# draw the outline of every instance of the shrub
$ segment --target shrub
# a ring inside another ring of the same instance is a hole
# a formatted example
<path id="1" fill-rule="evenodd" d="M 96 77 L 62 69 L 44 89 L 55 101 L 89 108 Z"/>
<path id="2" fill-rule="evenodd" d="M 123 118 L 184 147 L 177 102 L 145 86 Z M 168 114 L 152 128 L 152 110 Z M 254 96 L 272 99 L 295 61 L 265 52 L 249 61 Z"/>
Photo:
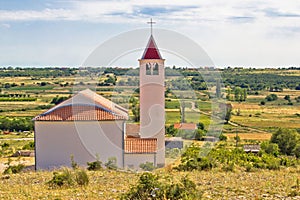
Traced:
<path id="1" fill-rule="evenodd" d="M 167 177 L 170 179 L 170 183 L 165 183 L 161 181 L 159 176 L 149 173 L 143 173 L 140 177 L 138 183 L 131 187 L 129 191 L 121 196 L 121 199 L 129 199 L 133 200 L 148 199 L 170 199 L 174 200 L 185 199 L 201 199 L 201 192 L 198 191 L 195 183 L 186 177 L 181 178 L 180 181 L 174 182 L 173 177 Z"/>
<path id="2" fill-rule="evenodd" d="M 165 128 L 166 134 L 172 136 L 176 136 L 178 132 L 178 129 L 174 128 L 174 125 L 169 125 L 171 126 L 166 126 Z"/>
<path id="3" fill-rule="evenodd" d="M 266 164 L 266 168 L 272 170 L 278 170 L 280 167 L 280 161 L 279 159 L 274 157 L 275 156 L 271 156 L 267 154 L 263 154 L 262 157 L 262 161 Z"/>
<path id="4" fill-rule="evenodd" d="M 177 200 L 182 199 L 199 199 L 201 196 L 200 192 L 198 192 L 196 188 L 196 184 L 192 181 L 186 177 L 182 177 L 179 183 L 165 185 L 165 195 L 167 199 Z"/>
<path id="5" fill-rule="evenodd" d="M 203 136 L 205 136 L 205 134 L 203 130 L 202 129 L 198 129 L 194 131 L 194 139 L 197 140 L 202 140 Z"/>
<path id="6" fill-rule="evenodd" d="M 221 141 L 226 141 L 227 140 L 227 136 L 223 135 L 225 134 L 220 134 L 219 139 Z"/>
<path id="7" fill-rule="evenodd" d="M 48 185 L 53 188 L 60 187 L 68 187 L 73 186 L 76 184 L 80 186 L 83 186 L 88 185 L 89 181 L 88 175 L 84 169 L 80 169 L 72 170 L 68 168 L 63 168 L 62 170 L 56 171 L 53 172 L 53 176 L 51 180 L 47 182 Z"/>
<path id="8" fill-rule="evenodd" d="M 227 162 L 227 163 L 222 166 L 222 170 L 226 172 L 231 171 L 231 172 L 234 171 L 234 162 L 230 161 Z"/>
<path id="9" fill-rule="evenodd" d="M 165 152 L 165 156 L 168 158 L 176 159 L 177 158 L 180 156 L 181 150 L 178 148 L 173 148 L 169 149 L 171 148 L 166 148 Z"/>
<path id="10" fill-rule="evenodd" d="M 181 159 L 181 164 L 174 168 L 180 171 L 203 170 L 209 170 L 215 167 L 219 166 L 222 170 L 227 171 L 234 171 L 235 166 L 240 167 L 244 167 L 246 171 L 250 171 L 254 168 L 276 170 L 280 169 L 280 166 L 295 166 L 299 164 L 299 163 L 295 157 L 281 156 L 280 158 L 276 157 L 276 148 L 272 148 L 277 144 L 272 144 L 268 147 L 272 147 L 268 155 L 264 150 L 260 151 L 258 155 L 253 154 L 244 152 L 242 149 L 228 149 L 225 147 L 220 145 L 216 148 L 212 149 L 207 153 L 203 154 L 206 150 L 205 148 L 194 145 L 192 145 L 182 154 Z"/>
<path id="11" fill-rule="evenodd" d="M 79 169 L 75 171 L 75 179 L 76 183 L 80 186 L 84 186 L 88 185 L 89 181 L 88 175 L 87 174 L 85 170 L 83 169 Z"/>
<path id="12" fill-rule="evenodd" d="M 109 169 L 116 170 L 117 168 L 117 161 L 116 157 L 111 157 L 107 159 L 109 160 L 105 163 L 105 167 Z"/>
<path id="13" fill-rule="evenodd" d="M 159 199 L 163 197 L 163 194 L 161 185 L 158 181 L 158 176 L 154 175 L 150 173 L 143 173 L 139 178 L 138 184 L 130 188 L 130 189 L 128 192 L 121 196 L 121 199 L 132 199 L 130 200 L 137 199 L 150 199 L 155 198 Z"/>
<path id="14" fill-rule="evenodd" d="M 279 149 L 282 154 L 291 155 L 293 154 L 297 144 L 300 140 L 300 135 L 296 130 L 288 129 L 278 129 L 272 136 L 270 142 L 278 144 Z"/>
<path id="15" fill-rule="evenodd" d="M 285 95 L 284 100 L 290 101 L 291 100 L 290 95 Z"/>
<path id="16" fill-rule="evenodd" d="M 203 130 L 204 130 L 205 127 L 203 123 L 202 122 L 198 122 L 200 123 L 197 123 L 197 128 Z"/>
<path id="17" fill-rule="evenodd" d="M 87 168 L 88 170 L 93 171 L 101 170 L 102 168 L 102 162 L 98 160 L 97 160 L 93 162 L 87 162 L 88 167 Z"/>
<path id="18" fill-rule="evenodd" d="M 253 167 L 252 163 L 246 163 L 245 168 L 246 173 L 247 172 L 251 172 Z"/>
<path id="19" fill-rule="evenodd" d="M 203 170 L 207 170 L 212 169 L 214 165 L 213 164 L 208 158 L 204 157 L 204 158 L 197 159 L 200 161 L 198 169 Z"/>
<path id="20" fill-rule="evenodd" d="M 34 150 L 35 145 L 34 141 L 32 141 L 28 143 L 21 148 L 24 150 Z"/>
<path id="21" fill-rule="evenodd" d="M 62 171 L 58 172 L 58 171 L 53 172 L 53 178 L 48 183 L 50 187 L 58 187 L 67 186 L 71 186 L 75 183 L 74 182 L 71 170 L 67 168 L 63 168 Z"/>
<path id="22" fill-rule="evenodd" d="M 295 148 L 294 149 L 294 155 L 298 158 L 300 158 L 300 144 L 297 144 Z"/>
<path id="23" fill-rule="evenodd" d="M 4 148 L 8 148 L 10 145 L 8 143 L 4 142 L 5 143 L 1 144 L 1 147 Z"/>
<path id="24" fill-rule="evenodd" d="M 60 97 L 56 96 L 58 97 L 54 97 L 50 103 L 53 104 L 57 105 L 58 104 L 66 100 L 67 99 L 69 98 L 67 97 Z"/>
<path id="25" fill-rule="evenodd" d="M 19 165 L 10 165 L 7 167 L 3 173 L 4 174 L 15 174 L 20 172 L 24 169 L 25 165 L 21 164 L 17 164 Z"/>
<path id="26" fill-rule="evenodd" d="M 268 101 L 274 101 L 278 99 L 278 96 L 275 94 L 271 94 L 265 97 L 267 98 L 264 98 Z"/>
<path id="27" fill-rule="evenodd" d="M 277 157 L 279 154 L 279 149 L 278 144 L 272 143 L 268 142 L 270 141 L 265 141 L 263 142 L 262 142 L 260 146 L 263 151 L 269 154 L 273 155 Z"/>
<path id="28" fill-rule="evenodd" d="M 146 171 L 153 171 L 155 168 L 154 164 L 151 162 L 147 162 L 145 163 L 141 163 L 139 166 L 140 168 Z"/>
<path id="29" fill-rule="evenodd" d="M 78 165 L 74 160 L 74 155 L 71 155 L 71 165 L 74 170 L 78 168 L 79 166 Z"/>

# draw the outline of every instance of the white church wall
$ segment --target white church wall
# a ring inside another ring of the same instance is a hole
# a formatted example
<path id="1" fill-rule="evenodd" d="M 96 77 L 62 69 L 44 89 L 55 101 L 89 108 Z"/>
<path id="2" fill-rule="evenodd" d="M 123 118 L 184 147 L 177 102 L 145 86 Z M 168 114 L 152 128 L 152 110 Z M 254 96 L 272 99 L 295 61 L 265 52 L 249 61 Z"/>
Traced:
<path id="1" fill-rule="evenodd" d="M 124 156 L 125 162 L 124 167 L 126 168 L 139 170 L 140 169 L 139 165 L 143 163 L 150 162 L 154 164 L 155 167 L 156 165 L 156 153 L 141 154 L 137 153 L 125 153 Z"/>
<path id="2" fill-rule="evenodd" d="M 116 157 L 118 167 L 123 167 L 123 135 L 124 121 L 75 121 L 77 122 L 69 121 L 65 122 L 41 121 L 35 121 L 36 153 L 36 169 L 48 169 L 71 165 L 70 156 L 74 154 L 74 160 L 79 164 L 85 166 L 87 162 L 95 161 L 97 153 L 99 155 L 100 159 L 103 163 L 107 162 L 109 157 Z"/>

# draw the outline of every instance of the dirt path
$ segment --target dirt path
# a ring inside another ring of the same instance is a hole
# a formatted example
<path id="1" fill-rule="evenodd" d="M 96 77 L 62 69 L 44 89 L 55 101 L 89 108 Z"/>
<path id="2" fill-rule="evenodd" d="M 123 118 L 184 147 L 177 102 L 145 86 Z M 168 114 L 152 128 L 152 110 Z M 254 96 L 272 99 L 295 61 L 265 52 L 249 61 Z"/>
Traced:
<path id="1" fill-rule="evenodd" d="M 1 141 L 7 141 L 11 140 L 18 141 L 27 141 L 34 140 L 34 138 L 3 138 L 1 139 L 0 140 Z"/>

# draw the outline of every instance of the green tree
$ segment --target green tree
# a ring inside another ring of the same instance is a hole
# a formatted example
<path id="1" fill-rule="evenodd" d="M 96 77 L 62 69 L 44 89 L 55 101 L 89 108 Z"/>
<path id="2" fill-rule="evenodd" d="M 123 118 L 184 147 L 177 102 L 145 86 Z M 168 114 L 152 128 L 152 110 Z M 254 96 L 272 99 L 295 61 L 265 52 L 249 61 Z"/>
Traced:
<path id="1" fill-rule="evenodd" d="M 279 149 L 282 154 L 291 155 L 293 154 L 297 145 L 300 141 L 300 135 L 296 130 L 290 129 L 283 129 L 279 128 L 272 136 L 270 142 L 278 144 Z"/>
<path id="2" fill-rule="evenodd" d="M 284 98 L 285 100 L 290 101 L 291 99 L 290 100 L 290 95 L 286 95 Z"/>
<path id="3" fill-rule="evenodd" d="M 300 158 L 300 144 L 297 144 L 294 150 L 294 153 L 297 158 Z"/>
<path id="4" fill-rule="evenodd" d="M 173 124 L 171 125 L 167 127 L 166 127 L 165 131 L 166 129 L 166 134 L 172 136 L 176 136 L 178 132 L 178 129 L 174 128 L 174 125 Z"/>
<path id="5" fill-rule="evenodd" d="M 241 87 L 235 87 L 234 92 L 234 97 L 235 101 L 241 101 L 239 102 L 244 101 L 245 101 L 247 97 L 247 90 L 246 88 L 242 89 Z"/>
<path id="6" fill-rule="evenodd" d="M 240 101 L 240 97 L 241 89 L 240 87 L 236 87 L 234 90 L 234 95 L 235 101 Z"/>
<path id="7" fill-rule="evenodd" d="M 203 123 L 202 122 L 198 122 L 200 123 L 197 123 L 197 128 L 203 130 L 204 130 L 205 127 Z"/>
<path id="8" fill-rule="evenodd" d="M 243 101 L 246 101 L 247 97 L 247 89 L 245 89 L 247 88 L 243 89 Z"/>
<path id="9" fill-rule="evenodd" d="M 226 122 L 227 123 L 230 121 L 232 112 L 232 105 L 230 104 L 226 104 L 225 115 L 224 119 Z"/>
<path id="10" fill-rule="evenodd" d="M 205 135 L 204 131 L 200 129 L 196 129 L 194 132 L 195 136 L 194 137 L 195 140 L 202 140 L 203 136 L 205 136 Z"/>
<path id="11" fill-rule="evenodd" d="M 279 155 L 279 149 L 278 144 L 272 143 L 268 142 L 270 141 L 265 141 L 263 142 L 262 142 L 260 146 L 263 151 L 267 153 L 272 155 L 277 156 Z"/>
<path id="12" fill-rule="evenodd" d="M 226 99 L 229 100 L 231 100 L 231 88 L 228 88 L 227 91 Z"/>
<path id="13" fill-rule="evenodd" d="M 264 98 L 268 101 L 274 101 L 278 99 L 278 96 L 275 94 L 271 94 L 265 97 L 267 98 Z"/>

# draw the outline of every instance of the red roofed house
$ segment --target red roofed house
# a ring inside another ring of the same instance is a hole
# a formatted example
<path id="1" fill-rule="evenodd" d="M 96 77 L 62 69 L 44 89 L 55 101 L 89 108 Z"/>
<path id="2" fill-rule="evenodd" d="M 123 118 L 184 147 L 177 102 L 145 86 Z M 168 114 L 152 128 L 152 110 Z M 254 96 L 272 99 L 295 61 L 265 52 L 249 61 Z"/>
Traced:
<path id="1" fill-rule="evenodd" d="M 140 64 L 140 127 L 132 126 L 128 126 L 129 131 L 127 138 L 126 127 L 126 121 L 128 118 L 127 110 L 105 98 L 88 89 L 82 91 L 76 94 L 71 98 L 50 109 L 44 113 L 39 115 L 34 118 L 35 128 L 35 147 L 36 169 L 48 169 L 71 165 L 70 159 L 72 154 L 74 157 L 74 161 L 81 165 L 86 165 L 88 162 L 95 161 L 98 155 L 102 162 L 107 162 L 108 158 L 112 157 L 116 157 L 118 167 L 123 168 L 129 167 L 138 169 L 141 163 L 151 162 L 156 166 L 164 166 L 165 162 L 165 114 L 164 105 L 165 101 L 164 96 L 164 62 L 155 43 L 153 36 L 151 35 L 147 46 L 141 59 L 139 60 Z"/>
<path id="2" fill-rule="evenodd" d="M 194 123 L 175 123 L 174 126 L 174 128 L 182 130 L 195 130 L 197 129 L 197 125 Z"/>

